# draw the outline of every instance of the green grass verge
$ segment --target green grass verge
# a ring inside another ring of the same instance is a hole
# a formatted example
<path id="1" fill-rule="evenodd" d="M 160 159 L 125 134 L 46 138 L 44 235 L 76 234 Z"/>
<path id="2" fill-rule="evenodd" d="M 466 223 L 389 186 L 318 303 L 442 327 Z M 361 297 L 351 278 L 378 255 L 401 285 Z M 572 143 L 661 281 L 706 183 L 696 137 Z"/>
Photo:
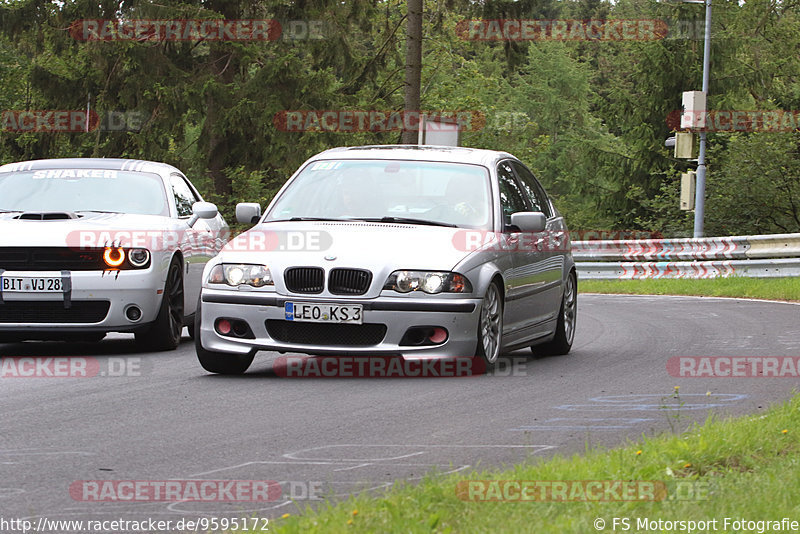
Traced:
<path id="1" fill-rule="evenodd" d="M 585 293 L 651 294 L 690 295 L 734 297 L 800 301 L 800 277 L 782 278 L 756 278 L 731 277 L 727 278 L 701 279 L 652 279 L 630 280 L 579 280 L 579 291 Z"/>
<path id="2" fill-rule="evenodd" d="M 613 532 L 613 518 L 628 518 L 631 532 L 637 532 L 637 517 L 653 520 L 718 520 L 716 532 L 736 531 L 734 524 L 724 528 L 723 518 L 758 520 L 800 519 L 800 395 L 795 395 L 790 401 L 772 408 L 763 415 L 723 420 L 708 419 L 703 425 L 694 425 L 684 433 L 642 438 L 639 443 L 609 450 L 594 449 L 570 458 L 557 457 L 544 461 L 530 462 L 505 471 L 486 471 L 427 478 L 417 485 L 398 485 L 381 497 L 355 496 L 337 504 L 328 504 L 299 516 L 284 517 L 270 522 L 270 531 L 283 533 L 380 532 L 512 532 L 579 533 L 596 532 L 594 521 L 599 518 L 606 522 L 603 532 Z M 474 502 L 460 499 L 456 493 L 457 483 L 468 480 L 573 481 L 665 481 L 669 492 L 667 499 L 630 502 Z M 661 527 L 655 532 L 676 532 L 680 530 Z M 663 417 L 673 417 L 675 412 L 665 412 Z"/>

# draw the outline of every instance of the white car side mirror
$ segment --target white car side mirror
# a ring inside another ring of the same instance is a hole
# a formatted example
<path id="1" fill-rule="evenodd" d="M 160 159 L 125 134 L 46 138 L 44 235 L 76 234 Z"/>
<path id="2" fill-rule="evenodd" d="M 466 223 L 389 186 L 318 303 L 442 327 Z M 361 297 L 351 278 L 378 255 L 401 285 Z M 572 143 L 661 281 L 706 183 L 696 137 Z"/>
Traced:
<path id="1" fill-rule="evenodd" d="M 215 204 L 207 202 L 195 202 L 192 207 L 192 215 L 187 223 L 191 227 L 200 219 L 212 219 L 216 217 L 218 213 L 218 209 Z"/>
<path id="2" fill-rule="evenodd" d="M 257 203 L 238 203 L 235 212 L 237 222 L 245 224 L 255 224 L 261 216 L 261 206 Z"/>

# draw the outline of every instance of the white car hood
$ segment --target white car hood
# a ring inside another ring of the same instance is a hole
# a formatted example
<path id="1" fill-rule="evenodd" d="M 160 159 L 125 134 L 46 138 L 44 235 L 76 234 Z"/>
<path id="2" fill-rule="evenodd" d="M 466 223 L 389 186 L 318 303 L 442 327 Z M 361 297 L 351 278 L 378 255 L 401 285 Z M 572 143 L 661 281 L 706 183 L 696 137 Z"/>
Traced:
<path id="1" fill-rule="evenodd" d="M 145 232 L 162 231 L 170 227 L 174 220 L 161 216 L 81 212 L 83 216 L 77 219 L 39 220 L 21 220 L 13 219 L 21 214 L 20 213 L 0 213 L 0 246 L 75 246 L 81 243 L 82 233 L 93 241 L 104 238 L 106 232 L 113 236 L 115 232 Z"/>

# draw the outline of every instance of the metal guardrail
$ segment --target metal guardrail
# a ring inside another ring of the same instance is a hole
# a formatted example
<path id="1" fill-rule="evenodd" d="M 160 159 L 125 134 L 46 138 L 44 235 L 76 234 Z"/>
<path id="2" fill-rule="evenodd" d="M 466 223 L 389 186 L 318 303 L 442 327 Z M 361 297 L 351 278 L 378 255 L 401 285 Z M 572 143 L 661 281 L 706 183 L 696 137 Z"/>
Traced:
<path id="1" fill-rule="evenodd" d="M 572 252 L 577 264 L 579 277 L 585 279 L 691 278 L 708 278 L 733 276 L 756 277 L 777 277 L 800 276 L 800 233 L 771 235 L 673 239 L 586 241 L 576 241 L 572 243 Z"/>

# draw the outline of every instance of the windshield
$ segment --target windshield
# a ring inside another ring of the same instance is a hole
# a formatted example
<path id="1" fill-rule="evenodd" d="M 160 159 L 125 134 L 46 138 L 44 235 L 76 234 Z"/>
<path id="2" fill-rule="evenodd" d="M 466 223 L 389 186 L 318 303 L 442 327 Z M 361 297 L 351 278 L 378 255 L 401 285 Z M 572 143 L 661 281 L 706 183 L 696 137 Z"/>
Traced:
<path id="1" fill-rule="evenodd" d="M 48 211 L 71 212 L 94 211 L 127 213 L 145 215 L 168 215 L 168 207 L 161 178 L 155 174 L 138 172 L 96 169 L 67 169 L 63 168 L 9 173 L 0 173 L 0 211 L 44 212 Z"/>
<path id="2" fill-rule="evenodd" d="M 307 165 L 276 201 L 266 216 L 265 221 L 285 220 L 294 218 L 331 219 L 359 219 L 442 224 L 462 227 L 487 229 L 491 227 L 492 218 L 488 171 L 483 166 L 455 163 L 385 160 L 322 160 Z"/>

